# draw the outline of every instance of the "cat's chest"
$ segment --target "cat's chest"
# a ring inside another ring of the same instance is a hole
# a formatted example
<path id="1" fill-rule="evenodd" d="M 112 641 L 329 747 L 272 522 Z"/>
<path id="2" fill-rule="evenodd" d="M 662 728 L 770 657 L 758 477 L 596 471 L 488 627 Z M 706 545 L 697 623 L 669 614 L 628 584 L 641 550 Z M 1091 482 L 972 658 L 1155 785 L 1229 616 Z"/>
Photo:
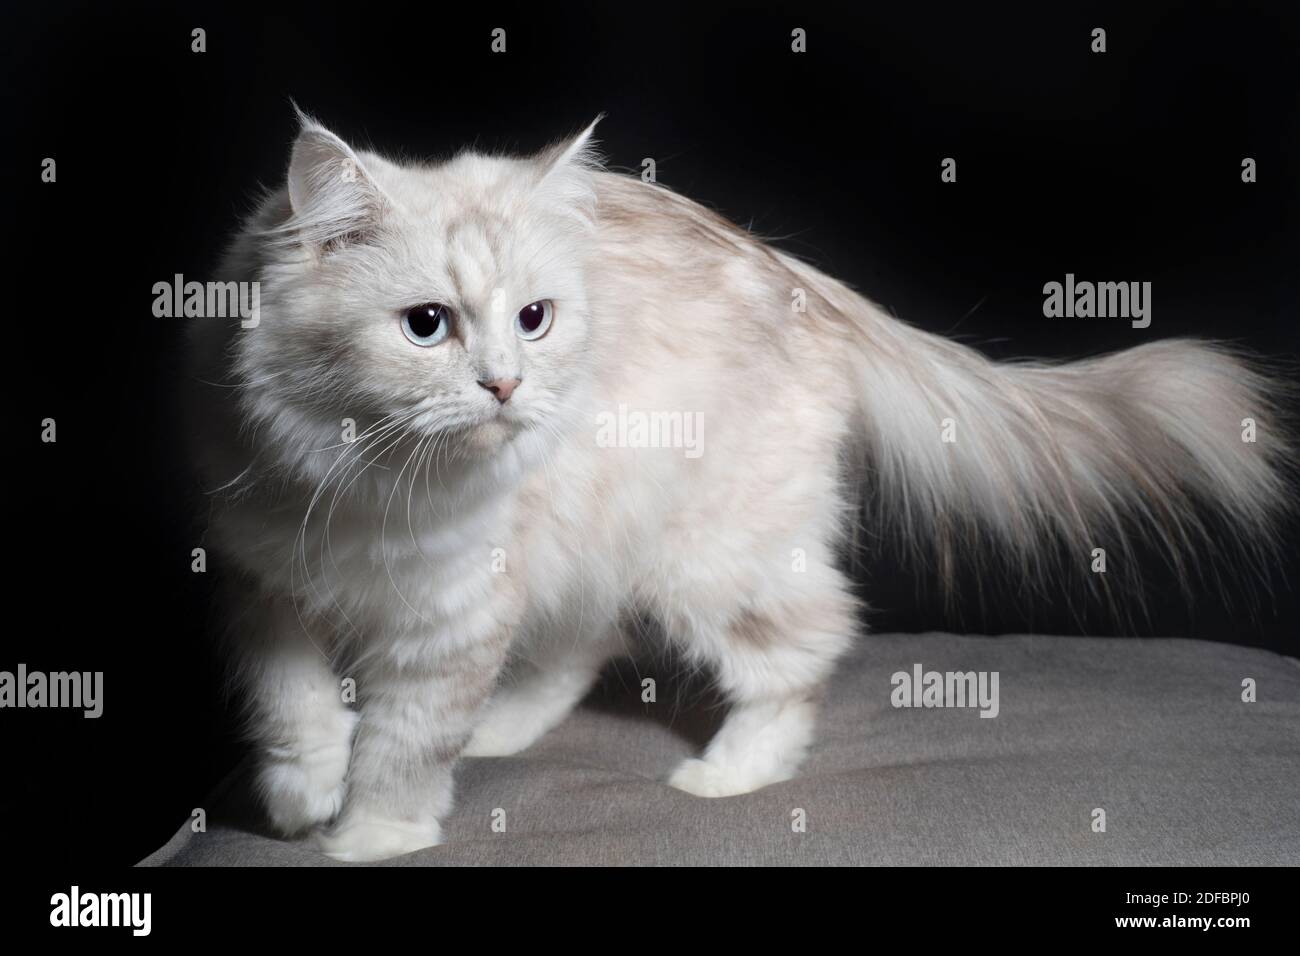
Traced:
<path id="1" fill-rule="evenodd" d="M 368 509 L 342 522 L 334 522 L 329 530 L 319 532 L 318 537 L 327 539 L 332 552 L 358 571 L 379 567 L 408 570 L 421 568 L 434 571 L 444 569 L 460 572 L 480 559 L 485 563 L 490 556 L 491 542 L 498 542 L 509 536 L 511 513 L 505 503 L 496 506 L 457 511 L 451 509 L 394 507 L 389 509 Z"/>
<path id="2" fill-rule="evenodd" d="M 357 607 L 393 604 L 439 615 L 491 590 L 494 570 L 502 564 L 500 556 L 512 549 L 512 508 L 506 499 L 473 508 L 452 509 L 412 503 L 408 510 L 405 499 L 391 507 L 339 509 L 319 522 L 307 521 L 293 548 L 294 590 L 306 597 L 319 593 Z"/>

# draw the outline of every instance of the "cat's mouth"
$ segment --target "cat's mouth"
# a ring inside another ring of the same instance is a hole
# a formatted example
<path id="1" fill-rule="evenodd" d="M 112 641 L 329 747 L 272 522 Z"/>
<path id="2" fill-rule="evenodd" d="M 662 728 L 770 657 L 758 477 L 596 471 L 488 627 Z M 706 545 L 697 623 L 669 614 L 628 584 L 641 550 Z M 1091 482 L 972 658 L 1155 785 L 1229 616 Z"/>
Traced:
<path id="1" fill-rule="evenodd" d="M 514 401 L 502 402 L 494 402 L 494 407 L 486 409 L 481 424 L 496 423 L 507 426 L 516 431 L 522 430 L 530 424 L 532 419 L 523 406 Z"/>
<path id="2" fill-rule="evenodd" d="M 533 418 L 522 409 L 510 403 L 494 403 L 494 407 L 484 407 L 443 434 L 449 434 L 451 441 L 471 450 L 483 452 L 497 449 L 530 428 Z"/>

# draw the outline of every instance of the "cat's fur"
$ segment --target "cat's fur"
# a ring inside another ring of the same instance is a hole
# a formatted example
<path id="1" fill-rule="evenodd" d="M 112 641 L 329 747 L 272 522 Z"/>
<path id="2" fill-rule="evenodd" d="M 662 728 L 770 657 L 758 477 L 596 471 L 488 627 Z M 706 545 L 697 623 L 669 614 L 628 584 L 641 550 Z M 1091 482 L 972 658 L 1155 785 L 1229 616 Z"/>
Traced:
<path id="1" fill-rule="evenodd" d="M 911 543 L 945 557 L 984 539 L 1029 573 L 1061 542 L 1076 561 L 1059 573 L 1088 576 L 1091 548 L 1123 549 L 1126 533 L 1155 537 L 1180 557 L 1199 530 L 1195 502 L 1210 501 L 1249 543 L 1267 542 L 1286 494 L 1270 383 L 1224 348 L 1187 340 L 1161 341 L 1073 365 L 995 364 L 970 349 L 895 321 L 849 289 L 667 189 L 599 169 L 585 133 L 534 158 L 504 158 L 468 153 L 434 166 L 401 165 L 351 147 L 305 116 L 284 187 L 267 198 L 234 245 L 223 278 L 261 281 L 259 324 L 204 322 L 194 342 L 204 394 L 197 441 L 211 496 L 211 544 L 229 568 L 232 654 L 262 759 L 259 781 L 272 823 L 286 835 L 316 828 L 325 851 L 345 861 L 382 858 L 438 843 L 458 755 L 514 754 L 558 724 L 587 691 L 603 664 L 624 650 L 619 623 L 626 614 L 653 615 L 678 654 L 710 671 L 732 707 L 714 741 L 670 775 L 670 785 L 705 797 L 743 793 L 793 776 L 811 741 L 817 693 L 855 633 L 858 608 L 835 558 L 866 492 Z M 702 449 L 603 447 L 596 422 L 619 409 L 698 415 Z M 455 310 L 455 335 L 432 349 L 412 345 L 398 327 L 403 309 L 439 301 Z M 518 308 L 541 298 L 554 301 L 554 326 L 536 342 L 517 338 L 510 324 Z M 511 375 L 522 382 L 504 405 L 477 382 Z M 1242 442 L 1241 420 L 1258 421 L 1259 442 Z M 956 442 L 941 441 L 943 419 L 956 423 Z"/>

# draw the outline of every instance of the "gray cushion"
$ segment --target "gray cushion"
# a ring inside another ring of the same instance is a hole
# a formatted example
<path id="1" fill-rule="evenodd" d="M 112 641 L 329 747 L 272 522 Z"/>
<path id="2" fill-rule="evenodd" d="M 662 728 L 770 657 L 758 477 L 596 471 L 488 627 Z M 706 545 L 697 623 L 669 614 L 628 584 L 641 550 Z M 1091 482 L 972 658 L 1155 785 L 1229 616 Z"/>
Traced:
<path id="1" fill-rule="evenodd" d="M 390 861 L 392 865 L 611 864 L 645 865 L 784 864 L 1300 864 L 1300 662 L 1265 651 L 1191 640 L 1088 639 L 1029 636 L 990 638 L 933 635 L 867 636 L 841 665 L 825 703 L 816 744 L 799 778 L 745 796 L 708 800 L 678 792 L 662 783 L 668 772 L 703 740 L 720 712 L 690 695 L 675 694 L 670 664 L 616 671 L 566 723 L 523 754 L 509 758 L 464 760 L 458 772 L 458 806 L 444 825 L 446 844 Z M 209 800 L 206 833 L 192 833 L 189 823 L 141 865 L 337 865 L 302 842 L 281 841 L 264 834 L 238 775 Z M 898 709 L 891 705 L 891 675 L 917 664 L 940 671 L 998 671 L 1001 713 L 988 720 L 972 709 Z M 639 678 L 656 677 L 659 703 L 641 703 Z M 1257 702 L 1241 701 L 1245 677 L 1257 683 Z M 1093 808 L 1105 809 L 1106 831 L 1093 832 Z M 504 809 L 505 833 L 492 831 L 493 810 Z M 791 828 L 795 809 L 805 811 L 806 832 Z"/>

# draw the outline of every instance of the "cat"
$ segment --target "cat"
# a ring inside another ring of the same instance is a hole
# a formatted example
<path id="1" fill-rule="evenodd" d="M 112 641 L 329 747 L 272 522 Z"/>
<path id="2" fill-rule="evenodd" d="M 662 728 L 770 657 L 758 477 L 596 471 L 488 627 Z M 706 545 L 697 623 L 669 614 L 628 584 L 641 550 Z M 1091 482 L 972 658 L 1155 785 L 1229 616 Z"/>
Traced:
<path id="1" fill-rule="evenodd" d="M 970 348 L 900 323 L 845 286 L 664 187 L 604 170 L 594 148 L 593 127 L 527 158 L 464 153 L 434 165 L 399 163 L 353 147 L 302 113 L 284 185 L 268 195 L 232 243 L 222 278 L 260 284 L 260 321 L 199 322 L 193 336 L 196 453 L 211 504 L 207 543 L 227 572 L 228 650 L 259 760 L 256 782 L 271 825 L 284 835 L 312 833 L 322 850 L 340 861 L 379 860 L 439 843 L 458 756 L 516 754 L 563 720 L 610 660 L 628 652 L 622 622 L 630 613 L 655 618 L 674 653 L 712 676 L 730 708 L 713 741 L 669 775 L 669 785 L 704 798 L 741 794 L 793 777 L 813 739 L 817 696 L 859 629 L 861 607 L 837 558 L 865 496 L 880 504 L 878 520 L 950 575 L 954 559 L 984 540 L 1031 576 L 1057 543 L 1080 560 L 1053 573 L 1087 577 L 1093 547 L 1120 553 L 1139 534 L 1181 561 L 1202 527 L 1197 508 L 1208 502 L 1251 548 L 1266 548 L 1289 499 L 1277 385 L 1250 362 L 1217 343 L 1166 339 L 1075 364 L 994 363 Z M 1258 441 L 1242 441 L 1245 418 L 1258 423 Z"/>

